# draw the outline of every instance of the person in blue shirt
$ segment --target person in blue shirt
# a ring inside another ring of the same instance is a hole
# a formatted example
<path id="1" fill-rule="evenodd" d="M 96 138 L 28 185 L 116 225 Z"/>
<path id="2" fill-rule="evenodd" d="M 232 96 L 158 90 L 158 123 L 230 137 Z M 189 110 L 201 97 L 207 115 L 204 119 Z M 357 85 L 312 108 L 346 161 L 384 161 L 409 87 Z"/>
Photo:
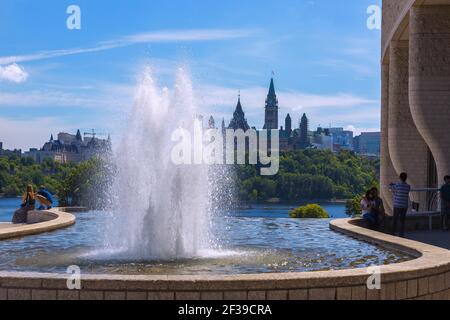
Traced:
<path id="1" fill-rule="evenodd" d="M 394 195 L 394 209 L 393 234 L 397 233 L 397 226 L 400 221 L 400 228 L 399 233 L 400 237 L 404 237 L 405 233 L 405 227 L 406 217 L 409 206 L 409 198 L 411 187 L 407 182 L 408 177 L 407 173 L 401 173 L 400 178 L 400 182 L 390 184 L 390 189 Z"/>
<path id="2" fill-rule="evenodd" d="M 45 198 L 48 201 L 49 205 L 45 206 L 42 203 L 39 209 L 41 210 L 50 209 L 52 208 L 53 202 L 53 197 L 51 193 L 47 190 L 45 186 L 41 186 L 38 192 L 38 194 Z"/>

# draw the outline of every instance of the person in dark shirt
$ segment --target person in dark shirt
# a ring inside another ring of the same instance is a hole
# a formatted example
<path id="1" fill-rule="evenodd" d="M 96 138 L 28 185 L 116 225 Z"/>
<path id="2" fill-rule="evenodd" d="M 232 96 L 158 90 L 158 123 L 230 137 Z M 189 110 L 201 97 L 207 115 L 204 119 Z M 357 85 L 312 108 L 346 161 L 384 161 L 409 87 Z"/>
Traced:
<path id="1" fill-rule="evenodd" d="M 450 176 L 445 176 L 444 179 L 445 184 L 440 188 L 441 206 L 441 226 L 443 231 L 448 231 L 449 229 L 450 206 Z"/>
<path id="2" fill-rule="evenodd" d="M 375 218 L 376 216 L 376 229 L 378 229 L 380 225 L 380 224 L 384 223 L 385 216 L 385 212 L 383 200 L 380 197 L 378 188 L 375 187 L 371 189 L 371 191 L 373 200 L 373 204 L 372 211 Z"/>

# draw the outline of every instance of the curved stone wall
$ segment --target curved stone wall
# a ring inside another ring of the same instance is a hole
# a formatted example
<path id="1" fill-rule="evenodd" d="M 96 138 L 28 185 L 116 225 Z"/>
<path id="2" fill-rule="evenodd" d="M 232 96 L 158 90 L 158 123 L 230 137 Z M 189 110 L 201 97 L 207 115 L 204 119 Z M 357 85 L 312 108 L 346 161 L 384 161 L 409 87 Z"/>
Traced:
<path id="1" fill-rule="evenodd" d="M 388 215 L 393 215 L 393 199 L 392 194 L 389 190 L 388 185 L 392 182 L 397 180 L 398 176 L 393 166 L 389 152 L 389 132 L 388 128 L 389 124 L 389 64 L 382 64 L 382 68 L 381 72 L 382 80 L 381 105 L 381 139 L 380 176 L 381 196 L 384 201 L 385 210 Z"/>
<path id="2" fill-rule="evenodd" d="M 30 211 L 28 214 L 28 218 L 29 224 L 22 224 L 18 225 L 8 224 L 1 224 L 0 231 L 0 240 L 8 239 L 38 234 L 56 230 L 70 226 L 75 223 L 75 216 L 65 211 L 66 209 L 62 208 L 54 208 L 54 209 L 43 211 Z M 70 211 L 70 208 L 66 210 Z"/>
<path id="3" fill-rule="evenodd" d="M 416 127 L 411 114 L 408 95 L 409 89 L 409 45 L 408 41 L 392 41 L 390 46 L 389 83 L 388 124 L 389 124 L 388 133 L 389 154 L 394 168 L 398 176 L 402 172 L 409 173 L 409 182 L 413 188 L 422 188 L 427 186 L 427 173 L 428 147 Z M 415 195 L 417 202 L 424 203 L 425 199 L 418 199 L 419 195 Z M 398 179 L 390 182 L 396 182 Z"/>
<path id="4" fill-rule="evenodd" d="M 392 40 L 398 40 L 399 35 L 407 22 L 409 10 L 415 3 L 421 2 L 424 0 L 383 0 L 382 5 L 382 13 L 383 19 L 382 26 L 382 59 L 383 61 Z"/>
<path id="5" fill-rule="evenodd" d="M 143 300 L 261 300 L 342 300 L 417 299 L 448 299 L 450 292 L 450 251 L 408 240 L 398 238 L 362 228 L 357 224 L 361 221 L 344 219 L 331 222 L 331 228 L 335 230 L 374 244 L 409 253 L 418 259 L 398 264 L 381 266 L 381 290 L 367 290 L 367 280 L 372 273 L 367 268 L 335 271 L 274 274 L 216 276 L 154 276 L 82 275 L 81 290 L 67 290 L 67 276 L 54 274 L 0 272 L 0 299 L 15 300 L 19 299 L 48 300 L 60 299 L 65 300 L 112 300 L 116 299 Z"/>
<path id="6" fill-rule="evenodd" d="M 417 6 L 411 9 L 410 28 L 410 73 L 409 77 L 410 85 L 409 96 L 413 118 L 418 129 L 431 149 L 437 165 L 439 182 L 443 184 L 443 177 L 450 174 L 450 137 L 449 133 L 450 123 L 450 5 Z"/>

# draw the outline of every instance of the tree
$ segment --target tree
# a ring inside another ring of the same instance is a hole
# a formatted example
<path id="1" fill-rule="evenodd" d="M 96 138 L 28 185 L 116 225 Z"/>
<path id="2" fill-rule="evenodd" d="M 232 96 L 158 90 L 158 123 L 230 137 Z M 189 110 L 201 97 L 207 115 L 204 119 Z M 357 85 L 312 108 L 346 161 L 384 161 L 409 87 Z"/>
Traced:
<path id="1" fill-rule="evenodd" d="M 103 160 L 99 158 L 91 158 L 93 159 L 81 163 L 70 170 L 67 176 L 62 182 L 58 191 L 58 195 L 60 200 L 60 205 L 65 206 L 79 206 L 86 207 L 90 209 L 102 209 L 107 205 L 108 197 L 109 178 L 111 175 L 108 164 Z"/>
<path id="2" fill-rule="evenodd" d="M 299 208 L 293 210 L 289 214 L 291 218 L 314 219 L 325 219 L 329 218 L 329 214 L 319 205 L 315 204 L 310 204 L 308 205 L 299 207 Z"/>
<path id="3" fill-rule="evenodd" d="M 248 165 L 236 166 L 235 180 L 238 187 L 239 199 L 243 201 L 253 200 L 255 189 L 258 193 L 258 201 L 265 201 L 271 198 L 277 198 L 287 201 L 314 200 L 350 199 L 370 188 L 378 184 L 379 161 L 359 156 L 352 152 L 344 151 L 337 154 L 328 151 L 312 149 L 286 152 L 280 155 L 280 169 L 278 175 L 271 177 L 260 177 L 258 167 Z"/>

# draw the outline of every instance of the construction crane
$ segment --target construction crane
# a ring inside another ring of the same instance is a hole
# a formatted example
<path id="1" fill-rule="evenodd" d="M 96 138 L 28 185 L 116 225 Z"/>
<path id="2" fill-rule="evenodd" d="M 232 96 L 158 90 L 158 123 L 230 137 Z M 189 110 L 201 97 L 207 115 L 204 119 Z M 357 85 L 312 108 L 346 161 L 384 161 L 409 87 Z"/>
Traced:
<path id="1" fill-rule="evenodd" d="M 87 136 L 91 136 L 93 141 L 94 139 L 95 141 L 95 139 L 98 135 L 102 135 L 104 136 L 107 134 L 101 133 L 97 133 L 96 134 L 95 129 L 91 129 L 93 130 L 90 132 L 85 132 L 84 135 L 85 139 Z"/>

